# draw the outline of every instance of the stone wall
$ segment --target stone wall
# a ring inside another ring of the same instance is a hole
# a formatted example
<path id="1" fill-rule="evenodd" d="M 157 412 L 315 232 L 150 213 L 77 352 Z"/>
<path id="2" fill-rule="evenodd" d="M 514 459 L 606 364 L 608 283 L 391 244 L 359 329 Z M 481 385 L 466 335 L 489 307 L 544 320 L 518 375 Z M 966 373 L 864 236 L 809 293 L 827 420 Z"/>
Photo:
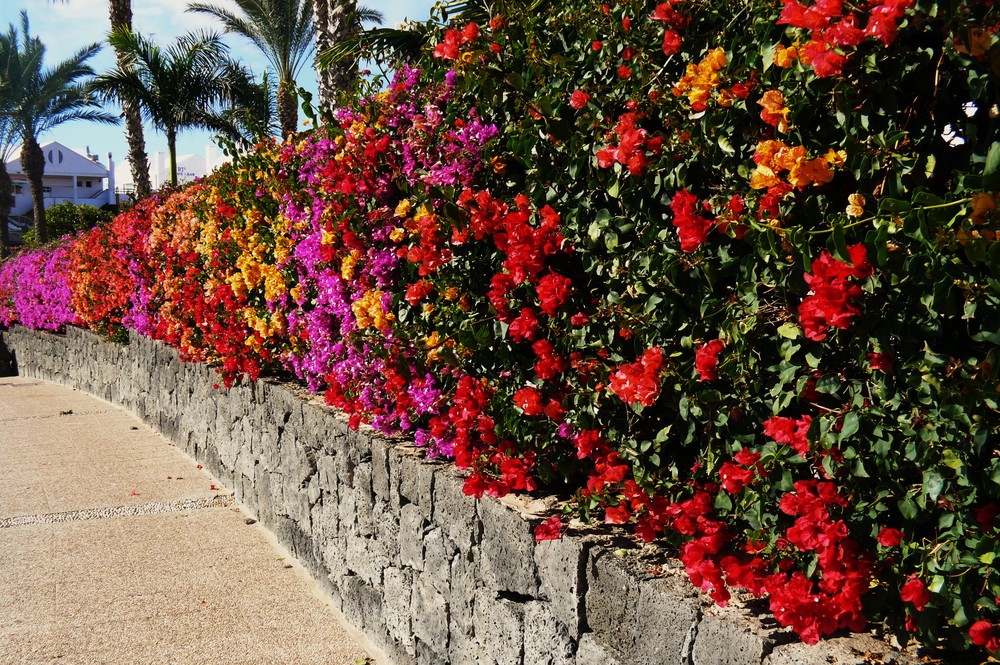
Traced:
<path id="1" fill-rule="evenodd" d="M 369 635 L 395 663 L 565 664 L 600 665 L 866 663 L 873 654 L 888 662 L 909 662 L 869 637 L 836 638 L 811 648 L 794 642 L 791 635 L 756 619 L 734 602 L 725 611 L 705 603 L 674 562 L 660 562 L 655 573 L 631 543 L 610 544 L 608 536 L 581 533 L 542 543 L 534 542 L 532 504 L 517 500 L 473 499 L 462 494 L 462 480 L 450 466 L 422 460 L 409 445 L 390 441 L 369 430 L 351 431 L 344 419 L 296 387 L 265 380 L 216 390 L 217 376 L 207 366 L 180 362 L 174 349 L 136 336 L 128 346 L 107 343 L 90 333 L 75 329 L 62 336 L 16 328 L 0 334 L 16 357 L 20 374 L 73 386 L 133 412 L 206 466 L 284 543 L 326 589 L 349 620 Z"/>

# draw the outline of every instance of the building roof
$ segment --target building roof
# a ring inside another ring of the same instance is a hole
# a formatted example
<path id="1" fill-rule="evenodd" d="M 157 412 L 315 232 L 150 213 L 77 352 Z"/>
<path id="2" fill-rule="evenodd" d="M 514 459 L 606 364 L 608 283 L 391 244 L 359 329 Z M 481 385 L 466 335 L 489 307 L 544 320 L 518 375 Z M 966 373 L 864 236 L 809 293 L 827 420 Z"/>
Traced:
<path id="1" fill-rule="evenodd" d="M 99 162 L 95 162 L 83 155 L 55 141 L 41 145 L 46 162 L 44 171 L 45 175 L 86 177 L 95 178 L 107 178 L 109 173 L 108 168 Z M 7 171 L 12 177 L 16 174 L 22 174 L 20 159 L 20 146 L 10 160 L 6 162 Z"/>

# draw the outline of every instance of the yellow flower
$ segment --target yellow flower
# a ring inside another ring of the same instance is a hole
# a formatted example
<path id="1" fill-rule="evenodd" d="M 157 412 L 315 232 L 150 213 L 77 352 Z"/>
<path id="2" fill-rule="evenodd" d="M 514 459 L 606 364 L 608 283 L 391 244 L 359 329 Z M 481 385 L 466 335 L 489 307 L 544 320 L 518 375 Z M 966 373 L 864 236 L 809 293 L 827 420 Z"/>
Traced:
<path id="1" fill-rule="evenodd" d="M 355 249 L 348 256 L 343 259 L 341 266 L 341 277 L 345 280 L 350 280 L 354 277 L 355 267 L 359 260 L 361 255 L 360 251 Z"/>
<path id="2" fill-rule="evenodd" d="M 790 68 L 798 58 L 798 42 L 794 42 L 792 46 L 786 47 L 780 44 L 776 45 L 773 61 L 776 66 L 783 68 Z"/>
<path id="3" fill-rule="evenodd" d="M 853 217 L 859 217 L 863 215 L 864 211 L 865 198 L 863 194 L 857 193 L 853 193 L 848 196 L 848 205 L 846 209 L 846 215 Z"/>
<path id="4" fill-rule="evenodd" d="M 390 233 L 390 240 L 396 243 L 400 242 L 406 235 L 404 229 L 398 227 L 394 227 Z"/>
<path id="5" fill-rule="evenodd" d="M 410 213 L 412 209 L 412 205 L 409 200 L 403 199 L 397 206 L 394 213 L 396 217 L 403 218 L 407 217 Z"/>
<path id="6" fill-rule="evenodd" d="M 421 341 L 427 349 L 432 349 L 440 345 L 440 336 L 439 332 L 435 330 L 430 335 L 423 338 L 422 337 Z"/>
<path id="7" fill-rule="evenodd" d="M 502 158 L 498 156 L 493 156 L 489 161 L 489 163 L 495 173 L 499 175 L 503 175 L 506 170 L 506 163 Z"/>

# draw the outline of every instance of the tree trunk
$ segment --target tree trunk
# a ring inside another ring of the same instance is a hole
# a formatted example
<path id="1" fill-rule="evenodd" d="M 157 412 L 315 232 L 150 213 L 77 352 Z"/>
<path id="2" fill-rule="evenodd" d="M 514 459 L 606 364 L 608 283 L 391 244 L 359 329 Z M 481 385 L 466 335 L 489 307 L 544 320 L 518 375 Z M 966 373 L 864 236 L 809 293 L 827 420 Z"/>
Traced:
<path id="1" fill-rule="evenodd" d="M 357 28 L 355 0 L 315 0 L 314 8 L 317 48 L 317 57 L 327 50 L 354 33 Z M 316 66 L 321 108 L 331 112 L 335 106 L 337 96 L 347 91 L 353 86 L 358 74 L 356 61 L 344 61 L 323 69 Z"/>
<path id="2" fill-rule="evenodd" d="M 29 180 L 34 210 L 34 223 L 36 240 L 40 243 L 47 243 L 48 237 L 44 202 L 43 183 L 44 167 L 45 161 L 43 151 L 34 136 L 27 136 L 21 151 L 21 163 L 22 169 Z"/>
<path id="3" fill-rule="evenodd" d="M 168 128 L 167 133 L 168 149 L 169 157 L 171 186 L 175 188 L 178 184 L 178 179 L 176 155 L 176 130 Z"/>
<path id="4" fill-rule="evenodd" d="M 141 115 L 138 106 L 130 101 L 123 101 L 122 106 L 124 113 L 127 138 L 129 149 L 129 158 L 135 191 L 136 200 L 148 197 L 151 193 L 152 189 L 150 181 L 148 159 L 146 151 Z M 131 0 L 109 0 L 109 7 L 110 22 L 112 31 L 122 28 L 131 30 L 132 24 Z M 125 54 L 116 51 L 117 62 L 120 68 L 124 69 L 127 65 Z"/>
<path id="5" fill-rule="evenodd" d="M 297 100 L 293 90 L 291 81 L 281 81 L 278 86 L 277 93 L 277 106 L 278 118 L 281 129 L 281 138 L 285 139 L 291 134 L 296 134 L 298 127 L 298 111 Z"/>

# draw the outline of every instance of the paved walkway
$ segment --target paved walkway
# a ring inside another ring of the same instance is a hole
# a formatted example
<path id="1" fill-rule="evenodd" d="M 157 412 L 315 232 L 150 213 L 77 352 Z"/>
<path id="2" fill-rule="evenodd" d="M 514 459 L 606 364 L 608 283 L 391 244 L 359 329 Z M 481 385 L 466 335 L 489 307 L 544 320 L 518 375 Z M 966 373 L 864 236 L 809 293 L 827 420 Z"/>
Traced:
<path id="1" fill-rule="evenodd" d="M 358 631 L 347 625 L 297 563 L 266 532 L 235 505 L 227 489 L 174 446 L 127 413 L 86 394 L 53 384 L 16 377 L 0 379 L 0 663 L 318 663 L 337 665 L 385 662 Z"/>

